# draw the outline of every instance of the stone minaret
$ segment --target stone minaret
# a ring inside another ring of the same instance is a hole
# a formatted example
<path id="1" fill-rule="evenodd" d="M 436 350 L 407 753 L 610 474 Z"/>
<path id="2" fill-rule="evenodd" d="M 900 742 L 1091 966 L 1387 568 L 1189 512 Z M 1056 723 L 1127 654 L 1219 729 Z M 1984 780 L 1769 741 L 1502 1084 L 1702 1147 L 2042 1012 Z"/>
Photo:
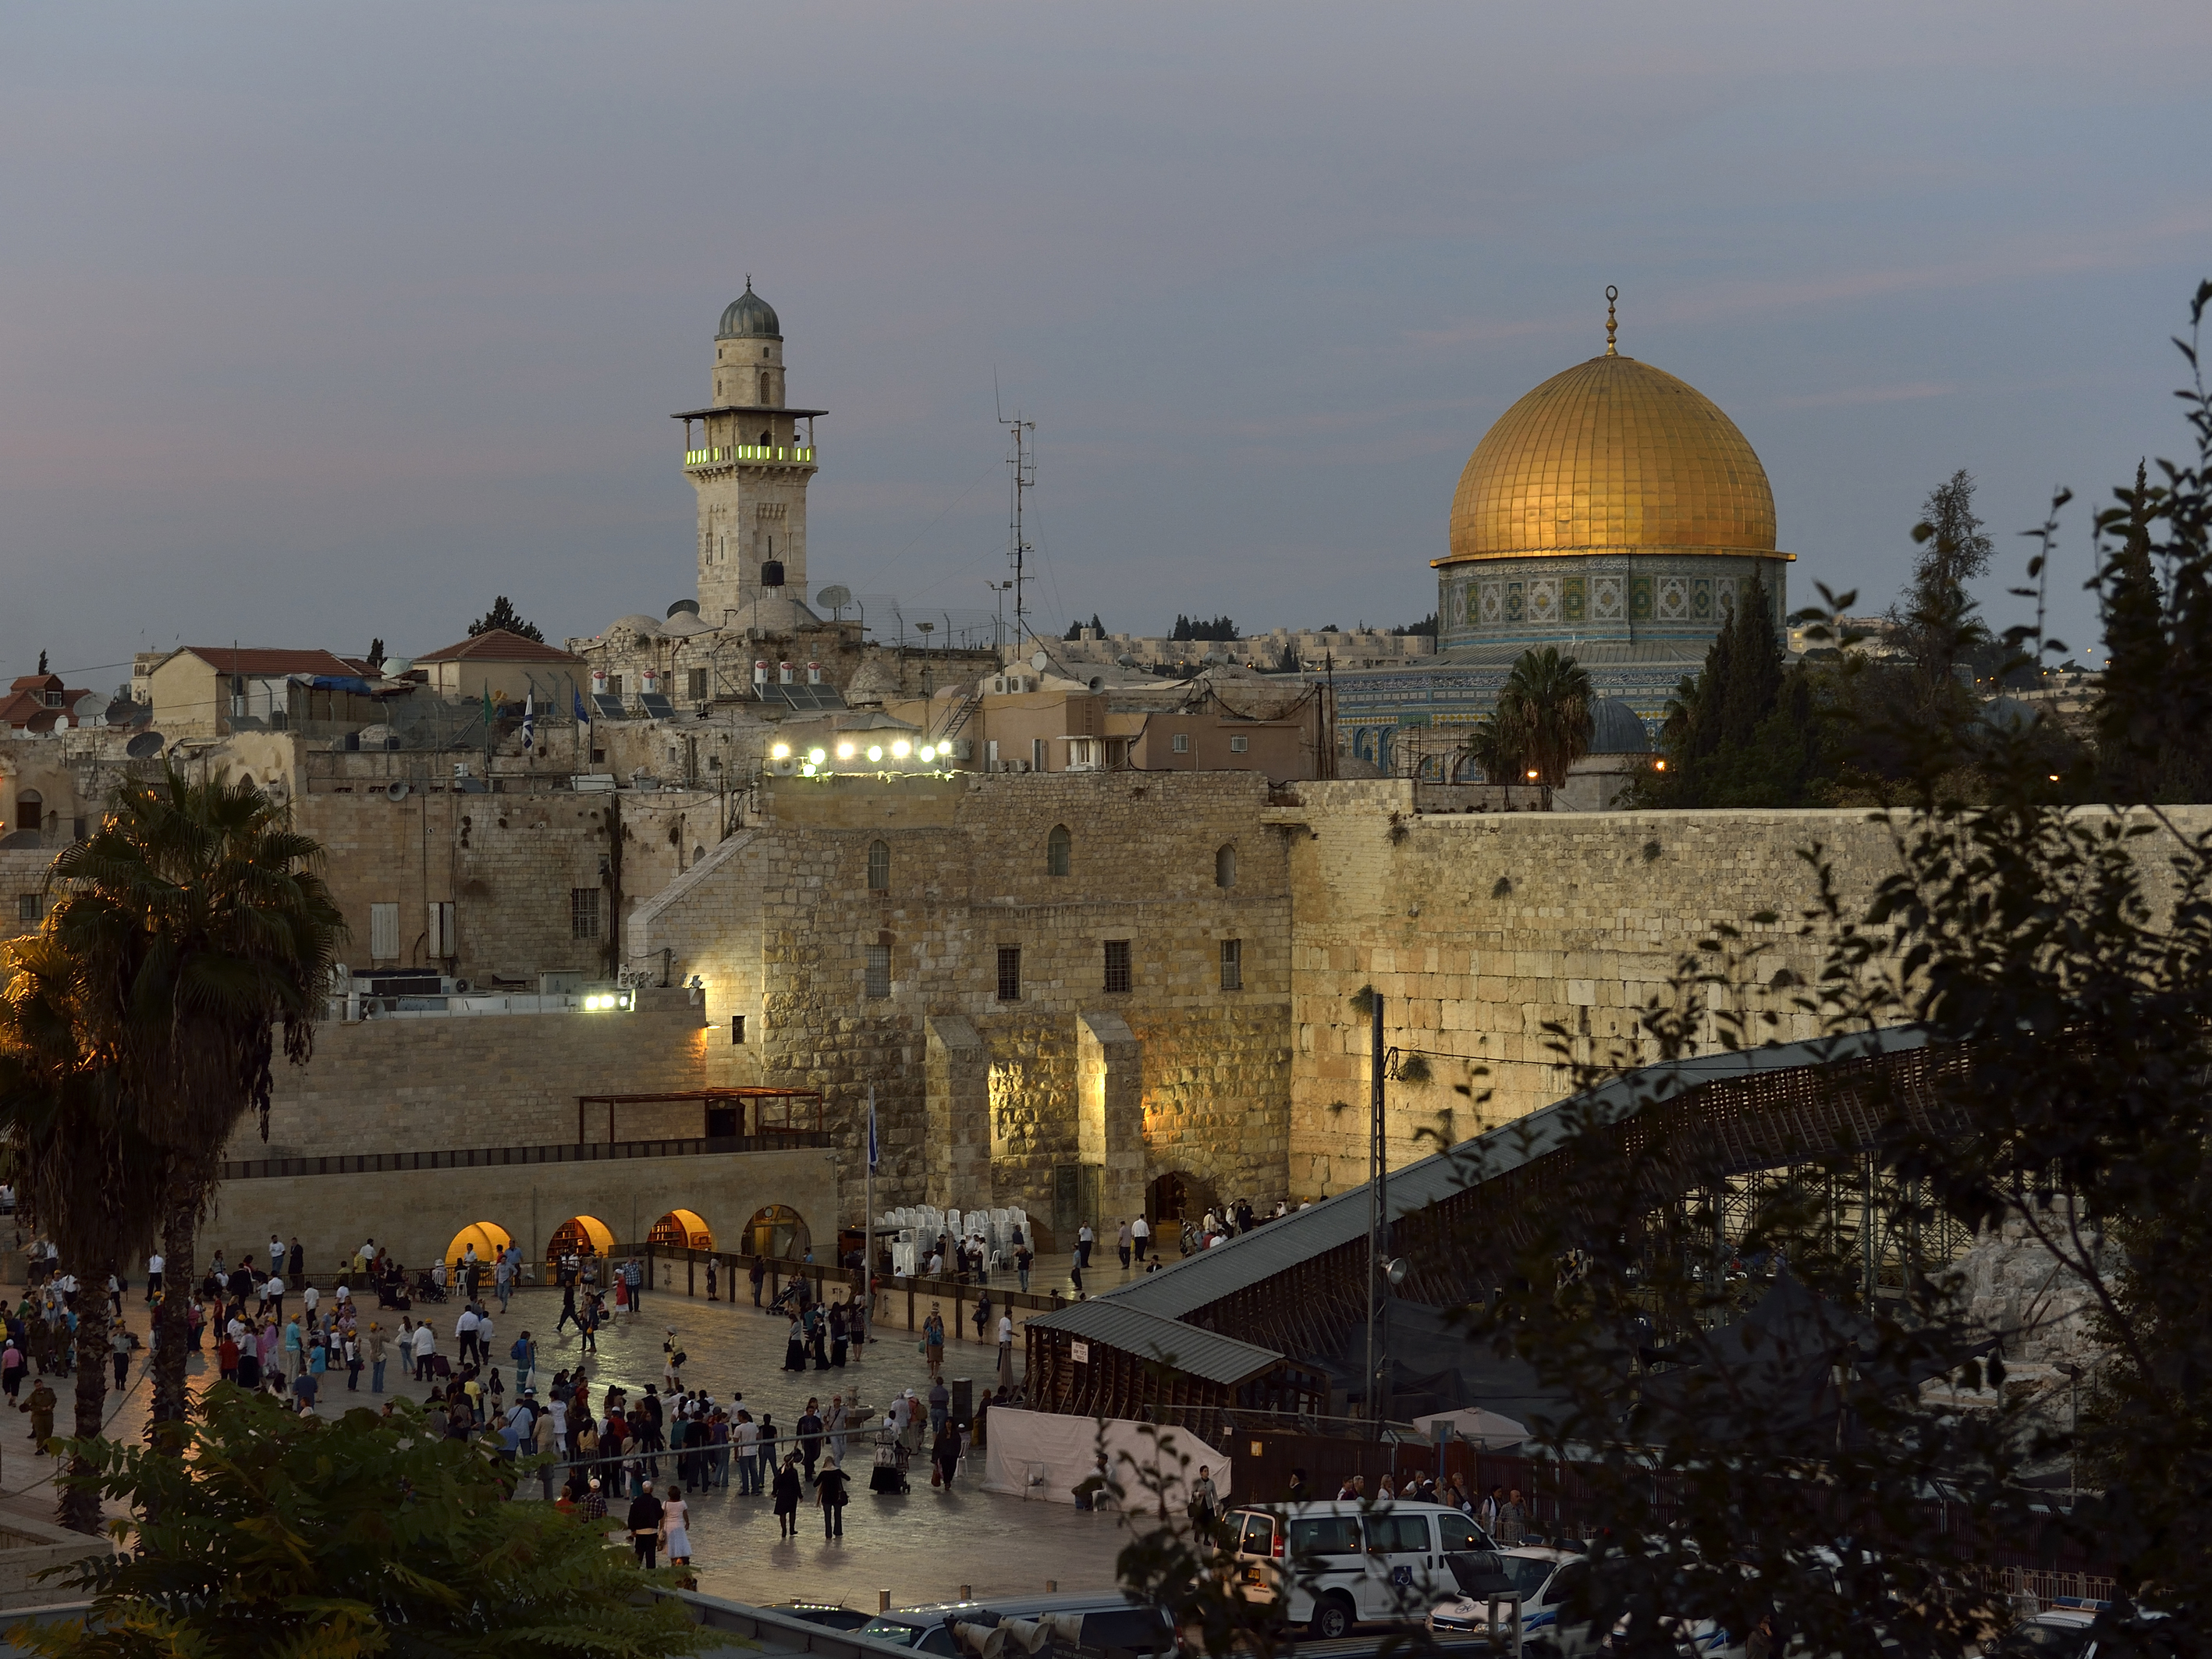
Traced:
<path id="1" fill-rule="evenodd" d="M 806 604 L 806 488 L 816 466 L 811 422 L 826 410 L 787 407 L 782 336 L 775 310 L 752 292 L 748 276 L 745 292 L 724 312 L 716 340 L 711 406 L 678 414 L 686 428 L 685 470 L 697 493 L 699 595 L 702 619 L 711 624 L 751 622 L 765 584 L 780 574 L 784 598 Z"/>

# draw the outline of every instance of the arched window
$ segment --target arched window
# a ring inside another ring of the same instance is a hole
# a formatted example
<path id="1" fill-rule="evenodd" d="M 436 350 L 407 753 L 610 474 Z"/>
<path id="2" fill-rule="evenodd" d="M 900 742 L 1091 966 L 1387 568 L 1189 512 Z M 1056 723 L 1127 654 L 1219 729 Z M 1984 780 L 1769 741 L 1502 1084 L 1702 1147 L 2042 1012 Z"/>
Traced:
<path id="1" fill-rule="evenodd" d="M 886 842 L 880 839 L 871 842 L 867 857 L 867 884 L 869 890 L 875 892 L 887 892 L 890 887 L 890 850 Z"/>
<path id="2" fill-rule="evenodd" d="M 1215 879 L 1217 886 L 1224 889 L 1233 887 L 1236 883 L 1236 850 L 1233 844 L 1224 844 L 1217 850 L 1215 866 Z"/>
<path id="3" fill-rule="evenodd" d="M 1048 876 L 1063 878 L 1070 875 L 1072 857 L 1072 836 L 1066 825 L 1055 825 L 1048 834 L 1047 849 L 1047 872 Z"/>

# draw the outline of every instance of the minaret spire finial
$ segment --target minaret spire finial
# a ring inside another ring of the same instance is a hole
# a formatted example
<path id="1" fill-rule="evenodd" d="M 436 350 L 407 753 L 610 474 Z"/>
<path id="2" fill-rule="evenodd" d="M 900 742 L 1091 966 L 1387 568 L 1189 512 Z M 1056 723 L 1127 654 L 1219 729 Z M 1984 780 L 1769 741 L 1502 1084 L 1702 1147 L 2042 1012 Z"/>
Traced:
<path id="1" fill-rule="evenodd" d="M 1608 303 L 1606 356 L 1617 356 L 1616 338 L 1617 325 L 1614 307 L 1619 296 L 1618 287 L 1608 284 L 1606 292 Z"/>
<path id="2" fill-rule="evenodd" d="M 751 288 L 750 272 L 747 272 L 744 278 L 746 291 L 750 292 Z"/>

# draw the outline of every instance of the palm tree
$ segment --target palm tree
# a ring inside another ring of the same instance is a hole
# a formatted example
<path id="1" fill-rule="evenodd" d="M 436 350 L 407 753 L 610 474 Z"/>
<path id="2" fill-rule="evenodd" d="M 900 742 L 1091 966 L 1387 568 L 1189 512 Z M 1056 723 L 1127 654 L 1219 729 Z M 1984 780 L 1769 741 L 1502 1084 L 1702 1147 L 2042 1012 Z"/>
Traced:
<path id="1" fill-rule="evenodd" d="M 1570 766 L 1588 753 L 1592 734 L 1593 689 L 1587 671 L 1573 658 L 1562 656 L 1555 647 L 1525 651 L 1514 665 L 1501 690 L 1496 712 L 1485 725 L 1497 728 L 1493 736 L 1477 738 L 1492 748 L 1504 771 L 1492 770 L 1486 760 L 1486 771 L 1492 781 L 1518 781 L 1526 771 L 1536 774 L 1535 781 L 1553 788 L 1564 784 Z"/>
<path id="2" fill-rule="evenodd" d="M 160 1152 L 144 1135 L 125 1089 L 120 1055 L 94 1014 L 94 996 L 82 961 L 54 939 L 51 918 L 42 931 L 0 949 L 0 1127 L 16 1153 L 20 1206 L 81 1283 L 76 1341 L 74 1434 L 88 1444 L 103 1429 L 109 1352 L 107 1277 L 152 1239 L 160 1205 Z M 71 1482 L 62 1491 L 59 1519 L 77 1531 L 97 1531 L 100 1519 L 98 1493 Z M 82 1450 L 72 1455 L 72 1473 L 86 1475 L 93 1466 Z"/>
<path id="3" fill-rule="evenodd" d="M 276 1041 L 295 1065 L 307 1060 L 343 921 L 317 870 L 320 845 L 289 827 L 283 811 L 250 781 L 192 781 L 173 765 L 157 780 L 124 786 L 95 834 L 58 857 L 50 880 L 61 890 L 48 932 L 83 965 L 95 1025 L 111 1030 L 137 1122 L 159 1149 L 161 1247 L 181 1293 L 164 1297 L 158 1312 L 153 1418 L 157 1425 L 183 1420 L 188 1307 L 197 1237 L 231 1138 L 248 1110 L 258 1111 L 264 1139 Z"/>

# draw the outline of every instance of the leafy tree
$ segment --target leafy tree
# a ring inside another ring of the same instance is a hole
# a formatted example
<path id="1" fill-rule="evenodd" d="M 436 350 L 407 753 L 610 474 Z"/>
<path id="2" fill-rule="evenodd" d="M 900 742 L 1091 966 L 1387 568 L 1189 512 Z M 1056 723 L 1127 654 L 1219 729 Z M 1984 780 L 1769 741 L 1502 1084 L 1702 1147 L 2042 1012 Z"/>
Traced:
<path id="1" fill-rule="evenodd" d="M 319 844 L 289 828 L 285 811 L 248 781 L 193 781 L 173 764 L 155 781 L 125 784 L 94 834 L 58 856 L 50 879 L 61 890 L 47 926 L 55 945 L 81 963 L 85 991 L 76 1007 L 84 1028 L 113 1056 L 144 1134 L 159 1146 L 161 1240 L 166 1259 L 189 1265 L 225 1149 L 247 1111 L 258 1112 L 264 1136 L 276 1044 L 294 1064 L 306 1063 L 344 921 L 319 873 Z M 187 1296 L 167 1297 L 157 1307 L 154 1420 L 171 1424 L 185 1415 Z M 105 1171 L 83 1170 L 80 1179 L 106 1179 Z"/>
<path id="2" fill-rule="evenodd" d="M 1438 616 L 1434 611 L 1413 623 L 1395 626 L 1389 631 L 1398 636 L 1419 635 L 1435 639 L 1438 633 Z"/>
<path id="3" fill-rule="evenodd" d="M 87 1290 L 79 1298 L 74 1408 L 76 1436 L 80 1445 L 102 1432 L 107 1389 L 109 1304 L 100 1291 L 107 1278 L 153 1240 L 161 1206 L 161 1156 L 140 1108 L 125 1087 L 118 1030 L 98 1014 L 102 989 L 89 963 L 59 943 L 52 912 L 39 933 L 0 946 L 0 1124 L 15 1154 L 20 1210 L 53 1243 Z M 97 1499 L 66 1486 L 60 1495 L 59 1519 L 78 1531 L 98 1529 Z"/>
<path id="4" fill-rule="evenodd" d="M 1236 624 L 1227 614 L 1211 619 L 1186 617 L 1179 613 L 1170 638 L 1176 641 L 1232 641 L 1241 637 Z"/>
<path id="5" fill-rule="evenodd" d="M 472 638 L 494 630 L 503 630 L 536 642 L 544 643 L 543 635 L 538 628 L 520 616 L 506 595 L 498 595 L 489 612 L 469 626 L 468 635 Z"/>
<path id="6" fill-rule="evenodd" d="M 271 1398 L 219 1383 L 209 1391 L 181 1459 L 106 1440 L 82 1447 L 89 1471 L 70 1478 L 100 1498 L 126 1500 L 138 1513 L 139 1552 L 70 1564 L 65 1581 L 93 1598 L 84 1618 L 11 1630 L 8 1638 L 27 1651 L 86 1659 L 394 1653 L 506 1659 L 653 1659 L 697 1651 L 708 1638 L 675 1600 L 641 1594 L 672 1575 L 643 1573 L 629 1552 L 607 1549 L 599 1529 L 550 1504 L 509 1502 L 512 1477 L 475 1447 L 425 1434 L 418 1408 L 402 1400 L 390 1419 L 358 1408 L 335 1421 L 289 1412 Z"/>
<path id="7" fill-rule="evenodd" d="M 1930 493 L 1911 536 L 1923 550 L 1916 559 L 1911 581 L 1901 605 L 1892 605 L 1888 620 L 1918 672 L 1923 703 L 1929 708 L 1955 706 L 1960 695 L 1956 672 L 1993 640 L 1966 586 L 1987 574 L 1994 548 L 1973 508 L 1974 479 L 1962 468 Z"/>

